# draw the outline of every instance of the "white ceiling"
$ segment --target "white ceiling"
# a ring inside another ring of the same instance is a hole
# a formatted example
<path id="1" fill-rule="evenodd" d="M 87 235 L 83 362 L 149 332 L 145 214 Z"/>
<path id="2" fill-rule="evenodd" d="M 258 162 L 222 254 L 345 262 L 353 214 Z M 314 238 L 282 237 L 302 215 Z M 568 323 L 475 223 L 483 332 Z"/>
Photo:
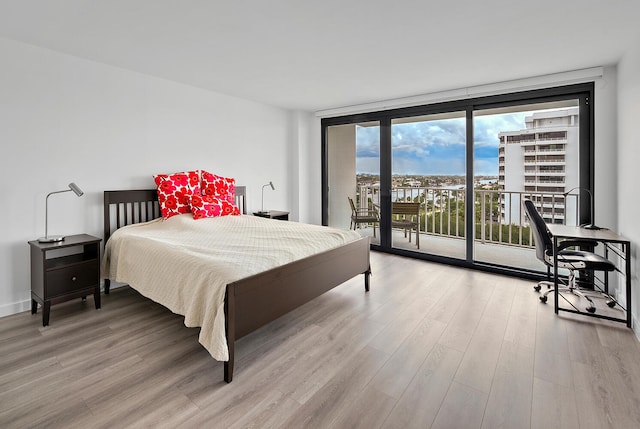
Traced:
<path id="1" fill-rule="evenodd" d="M 0 36 L 123 68 L 284 108 L 314 111 L 384 100 L 617 63 L 627 49 L 640 47 L 639 0 L 469 0 L 447 1 L 409 0 L 325 0 L 313 2 L 305 0 L 0 0 Z"/>

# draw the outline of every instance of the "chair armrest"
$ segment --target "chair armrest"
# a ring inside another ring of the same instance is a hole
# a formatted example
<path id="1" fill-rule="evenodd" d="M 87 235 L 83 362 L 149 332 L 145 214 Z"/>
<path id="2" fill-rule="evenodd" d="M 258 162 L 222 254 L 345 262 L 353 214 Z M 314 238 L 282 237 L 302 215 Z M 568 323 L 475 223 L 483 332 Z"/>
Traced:
<path id="1" fill-rule="evenodd" d="M 365 209 L 356 209 L 356 213 L 360 215 L 377 215 L 377 212 L 373 210 Z"/>

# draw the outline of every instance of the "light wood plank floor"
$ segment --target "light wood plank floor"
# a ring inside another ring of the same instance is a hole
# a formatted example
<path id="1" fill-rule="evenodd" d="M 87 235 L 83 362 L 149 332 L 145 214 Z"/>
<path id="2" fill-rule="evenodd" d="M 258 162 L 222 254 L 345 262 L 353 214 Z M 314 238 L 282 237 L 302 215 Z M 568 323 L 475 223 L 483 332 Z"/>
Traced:
<path id="1" fill-rule="evenodd" d="M 633 333 L 622 324 L 569 315 L 554 316 L 552 305 L 539 304 L 532 282 L 373 252 L 371 292 L 365 294 L 361 275 L 237 342 L 235 379 L 230 385 L 222 382 L 223 368 L 197 343 L 198 330 L 184 327 L 183 319 L 124 286 L 103 297 L 103 309 L 96 311 L 90 298 L 85 304 L 79 300 L 52 306 L 50 327 L 42 328 L 40 310 L 35 317 L 28 312 L 0 319 L 0 427 L 95 428 L 109 427 L 318 428 L 640 428 L 640 347 Z"/>

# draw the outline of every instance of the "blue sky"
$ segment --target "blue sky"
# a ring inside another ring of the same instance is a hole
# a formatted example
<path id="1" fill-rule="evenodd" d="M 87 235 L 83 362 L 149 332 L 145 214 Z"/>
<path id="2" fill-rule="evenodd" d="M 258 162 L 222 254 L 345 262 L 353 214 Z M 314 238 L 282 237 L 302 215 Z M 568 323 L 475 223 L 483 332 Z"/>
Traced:
<path id="1" fill-rule="evenodd" d="M 393 153 L 392 168 L 394 174 L 423 175 L 465 175 L 465 118 L 454 118 L 439 120 L 392 125 L 392 149 Z M 531 112 L 516 113 L 481 116 L 475 117 L 474 128 L 474 150 L 475 154 L 474 167 L 476 175 L 487 175 L 498 176 L 498 133 L 502 131 L 519 130 L 525 128 L 524 117 Z M 357 127 L 356 140 L 356 172 L 361 173 L 379 174 L 379 127 Z"/>

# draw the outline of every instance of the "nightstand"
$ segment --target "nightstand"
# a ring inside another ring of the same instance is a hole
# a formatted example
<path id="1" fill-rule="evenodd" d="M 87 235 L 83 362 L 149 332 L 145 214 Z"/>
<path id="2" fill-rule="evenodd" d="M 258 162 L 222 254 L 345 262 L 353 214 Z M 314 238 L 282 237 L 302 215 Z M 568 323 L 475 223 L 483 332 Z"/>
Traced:
<path id="1" fill-rule="evenodd" d="M 31 252 L 31 294 L 32 302 L 31 313 L 36 315 L 38 303 L 42 305 L 43 311 L 43 326 L 49 325 L 50 305 L 93 294 L 96 310 L 101 307 L 100 294 L 100 238 L 85 234 L 66 236 L 63 241 L 52 243 L 41 243 L 36 240 L 29 242 Z"/>
<path id="2" fill-rule="evenodd" d="M 281 220 L 287 220 L 288 222 L 289 213 L 288 211 L 284 211 L 270 210 L 271 211 L 267 211 L 261 212 L 262 211 L 254 212 L 253 215 L 266 218 Z"/>

